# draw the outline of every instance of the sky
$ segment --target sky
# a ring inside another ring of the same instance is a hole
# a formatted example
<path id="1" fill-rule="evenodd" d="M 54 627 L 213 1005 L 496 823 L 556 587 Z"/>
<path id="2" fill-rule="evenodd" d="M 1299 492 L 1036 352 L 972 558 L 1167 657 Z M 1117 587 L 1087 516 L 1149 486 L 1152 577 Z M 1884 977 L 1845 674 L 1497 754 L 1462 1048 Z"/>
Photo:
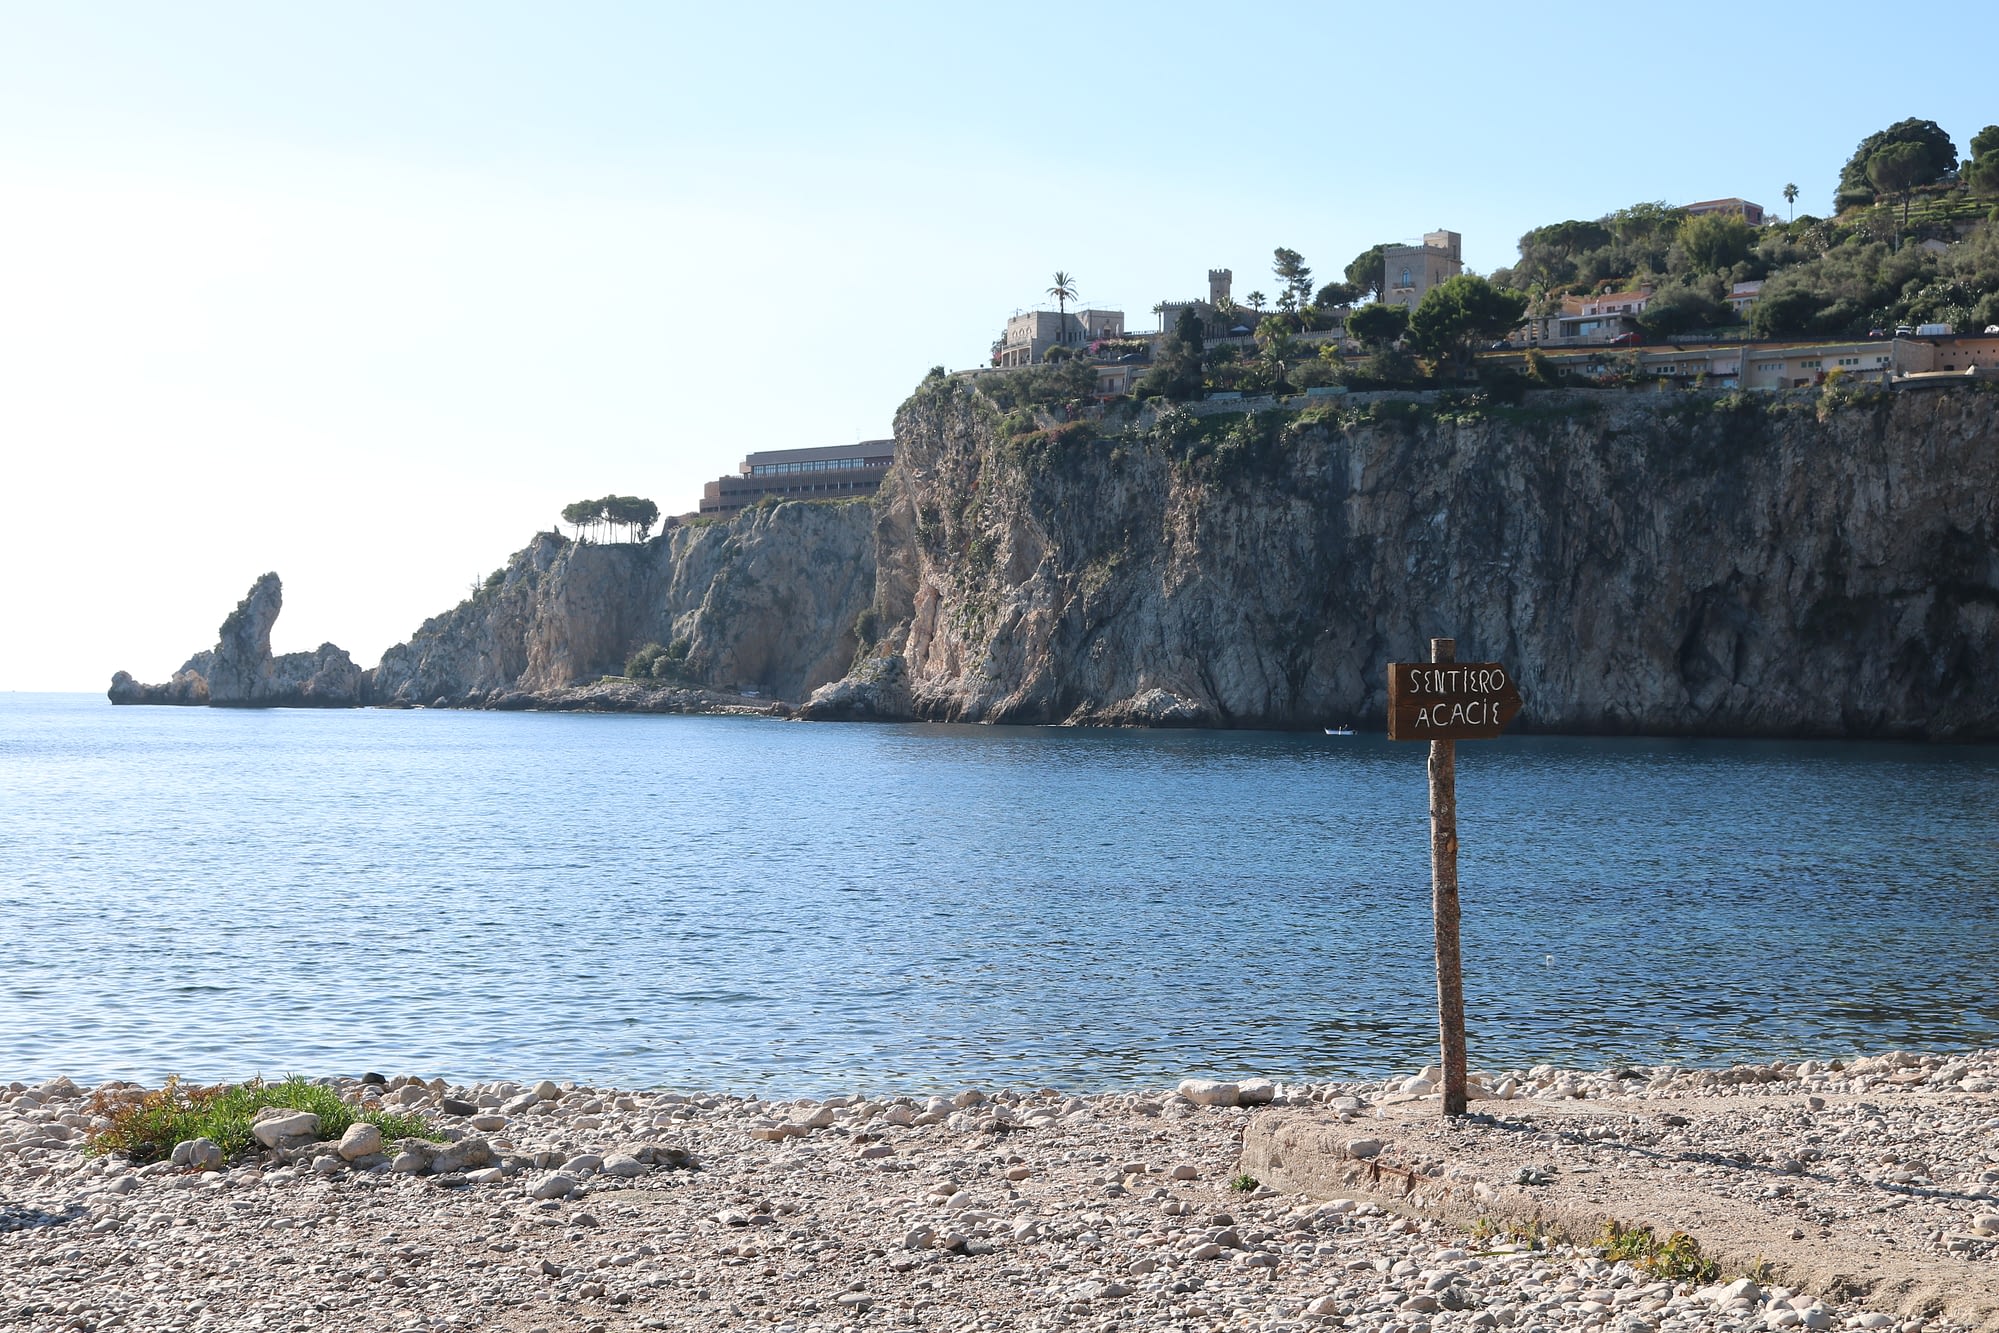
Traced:
<path id="1" fill-rule="evenodd" d="M 0 527 L 22 567 L 0 584 L 0 690 L 102 690 L 114 670 L 165 680 L 267 569 L 286 582 L 278 652 L 336 642 L 368 666 L 584 496 L 638 493 L 679 514 L 747 452 L 887 436 L 896 407 L 929 367 L 982 365 L 1007 315 L 1042 303 L 1056 269 L 1073 273 L 1081 299 L 1151 329 L 1157 301 L 1204 294 L 1208 268 L 1233 268 L 1237 296 L 1271 284 L 1271 250 L 1297 248 L 1324 282 L 1369 245 L 1451 228 L 1478 272 L 1506 265 L 1529 227 L 1643 202 L 1739 195 L 1777 209 L 1794 180 L 1801 213 L 1826 211 L 1839 167 L 1864 135 L 1909 115 L 1938 121 L 1960 145 L 1999 115 L 1979 54 L 1999 48 L 1999 6 L 1957 7 L 1947 25 L 1885 21 L 1876 5 L 1742 6 L 1725 13 L 1596 4 L 1121 6 L 519 4 L 0 3 Z"/>

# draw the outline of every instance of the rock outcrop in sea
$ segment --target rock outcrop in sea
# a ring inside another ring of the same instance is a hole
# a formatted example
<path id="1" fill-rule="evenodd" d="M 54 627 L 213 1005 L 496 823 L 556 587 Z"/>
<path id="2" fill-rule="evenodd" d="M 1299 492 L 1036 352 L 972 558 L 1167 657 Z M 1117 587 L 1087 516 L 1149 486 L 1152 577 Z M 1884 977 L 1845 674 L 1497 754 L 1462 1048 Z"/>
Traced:
<path id="1" fill-rule="evenodd" d="M 690 710 L 782 699 L 812 718 L 1290 728 L 1336 721 L 1378 726 L 1385 707 L 1385 663 L 1421 656 L 1431 635 L 1456 637 L 1460 659 L 1506 662 L 1528 701 L 1515 729 L 1573 733 L 1989 739 L 1998 736 L 1999 512 L 1999 395 L 1984 388 L 1737 394 L 1532 393 L 1518 406 L 1432 394 L 1362 394 L 1257 412 L 1236 404 L 1144 407 L 1089 423 L 998 407 L 971 383 L 934 377 L 897 414 L 897 465 L 873 502 L 778 503 L 720 521 L 677 525 L 646 544 L 583 544 L 542 533 L 476 592 L 360 674 L 337 648 L 271 659 L 267 645 L 277 580 L 260 581 L 217 644 L 160 687 L 114 681 L 117 702 L 351 703 Z M 608 680 L 645 644 L 662 648 L 646 680 Z"/>
<path id="2" fill-rule="evenodd" d="M 580 543 L 553 533 L 540 533 L 466 601 L 427 622 L 365 673 L 330 643 L 314 653 L 272 657 L 268 638 L 282 601 L 278 576 L 266 573 L 223 625 L 217 648 L 197 653 L 165 684 L 144 685 L 121 670 L 111 682 L 113 703 L 351 706 L 356 704 L 588 709 L 602 711 L 702 711 L 806 697 L 815 687 L 842 676 L 855 657 L 858 627 L 874 595 L 874 519 L 865 502 L 760 506 L 725 522 L 682 524 L 646 543 Z M 652 642 L 666 648 L 664 671 L 643 681 L 612 680 L 636 649 Z"/>
<path id="3" fill-rule="evenodd" d="M 327 642 L 314 651 L 273 656 L 270 635 L 282 606 L 282 584 L 275 572 L 263 574 L 219 628 L 216 647 L 196 653 L 165 684 L 143 685 L 123 670 L 115 674 L 108 694 L 113 704 L 150 704 L 239 706 L 350 707 L 364 701 L 364 674 L 345 651 Z"/>

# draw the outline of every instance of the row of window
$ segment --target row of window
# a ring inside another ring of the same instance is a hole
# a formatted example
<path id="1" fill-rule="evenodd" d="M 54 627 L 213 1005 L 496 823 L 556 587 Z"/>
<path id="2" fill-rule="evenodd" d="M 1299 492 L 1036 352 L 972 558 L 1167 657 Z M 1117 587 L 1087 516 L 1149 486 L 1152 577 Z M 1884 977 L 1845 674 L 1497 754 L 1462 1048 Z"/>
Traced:
<path id="1" fill-rule="evenodd" d="M 1755 370 L 1767 372 L 1783 372 L 1787 363 L 1782 361 L 1769 362 L 1755 362 Z M 1801 370 L 1818 370 L 1823 368 L 1824 363 L 1822 358 L 1800 360 L 1796 367 Z M 1858 356 L 1835 358 L 1835 365 L 1839 367 L 1857 367 L 1861 365 L 1864 358 Z M 1886 365 L 1891 360 L 1887 354 L 1874 356 L 1873 361 L 1875 365 Z"/>
<path id="2" fill-rule="evenodd" d="M 857 469 L 868 465 L 867 460 L 860 458 L 845 458 L 847 459 L 814 460 L 775 464 L 753 465 L 750 470 L 751 475 L 775 475 L 808 472 L 835 471 Z"/>

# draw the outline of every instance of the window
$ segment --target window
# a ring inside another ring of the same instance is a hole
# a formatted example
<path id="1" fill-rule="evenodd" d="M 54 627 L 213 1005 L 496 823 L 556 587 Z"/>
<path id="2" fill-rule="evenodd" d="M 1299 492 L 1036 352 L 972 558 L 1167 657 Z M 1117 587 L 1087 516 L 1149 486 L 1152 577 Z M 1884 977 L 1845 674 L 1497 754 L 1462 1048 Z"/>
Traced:
<path id="1" fill-rule="evenodd" d="M 1405 287 L 1412 286 L 1411 270 L 1404 266 L 1400 271 L 1400 286 Z"/>

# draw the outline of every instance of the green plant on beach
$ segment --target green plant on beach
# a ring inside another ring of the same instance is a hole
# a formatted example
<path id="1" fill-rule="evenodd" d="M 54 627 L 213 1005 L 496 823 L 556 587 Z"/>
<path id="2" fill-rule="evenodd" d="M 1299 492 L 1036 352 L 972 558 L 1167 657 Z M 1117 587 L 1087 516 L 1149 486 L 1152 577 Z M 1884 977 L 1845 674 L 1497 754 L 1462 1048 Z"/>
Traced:
<path id="1" fill-rule="evenodd" d="M 1711 1281 L 1719 1275 L 1719 1264 L 1702 1255 L 1697 1241 L 1677 1229 L 1662 1239 L 1648 1226 L 1627 1227 L 1613 1219 L 1608 1219 L 1595 1244 L 1605 1259 L 1612 1262 L 1627 1261 L 1645 1274 L 1668 1280 Z"/>
<path id="2" fill-rule="evenodd" d="M 250 1128 L 258 1110 L 274 1107 L 310 1112 L 319 1116 L 321 1138 L 337 1139 L 355 1122 L 375 1123 L 386 1141 L 429 1135 L 429 1125 L 420 1117 L 402 1113 L 365 1111 L 342 1100 L 336 1089 L 292 1075 L 273 1085 L 256 1078 L 239 1085 L 190 1086 L 174 1075 L 160 1089 L 124 1097 L 99 1091 L 87 1109 L 91 1114 L 109 1117 L 110 1125 L 87 1136 L 86 1150 L 93 1155 L 121 1153 L 139 1165 L 168 1158 L 177 1143 L 203 1137 L 215 1143 L 230 1160 L 257 1147 Z"/>
<path id="3" fill-rule="evenodd" d="M 1228 1188 L 1232 1191 L 1243 1193 L 1250 1193 L 1258 1188 L 1259 1182 L 1253 1177 L 1245 1173 L 1239 1173 L 1228 1182 Z"/>
<path id="4" fill-rule="evenodd" d="M 1468 1233 L 1471 1241 L 1481 1249 L 1490 1249 L 1501 1244 L 1510 1244 L 1534 1251 L 1547 1249 L 1551 1241 L 1550 1231 L 1538 1218 L 1531 1223 L 1513 1222 L 1500 1223 L 1491 1216 L 1482 1214 L 1476 1220 Z"/>

